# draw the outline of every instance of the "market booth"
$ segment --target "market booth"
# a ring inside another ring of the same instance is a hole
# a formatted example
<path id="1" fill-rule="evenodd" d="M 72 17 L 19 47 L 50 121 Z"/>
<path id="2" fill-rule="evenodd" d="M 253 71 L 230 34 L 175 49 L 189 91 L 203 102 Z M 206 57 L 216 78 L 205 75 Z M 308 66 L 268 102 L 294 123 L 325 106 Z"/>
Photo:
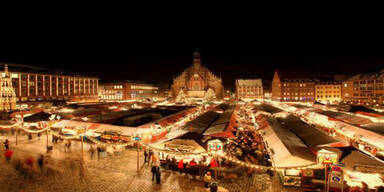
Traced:
<path id="1" fill-rule="evenodd" d="M 263 138 L 263 141 L 265 145 L 272 162 L 271 162 L 273 167 L 291 167 L 308 166 L 312 165 L 316 163 L 316 157 L 306 145 L 297 136 L 287 129 L 281 126 L 277 120 L 267 116 L 262 117 L 268 122 L 268 126 L 263 126 L 265 127 L 259 131 Z M 291 169 L 284 169 L 280 173 L 282 182 L 284 186 L 288 186 L 301 187 L 301 170 L 293 168 Z"/>
<path id="2" fill-rule="evenodd" d="M 345 164 L 345 174 L 344 178 L 347 184 L 351 187 L 358 187 L 362 188 L 363 186 L 362 182 L 366 183 L 369 189 L 374 189 L 379 186 L 384 186 L 384 162 L 375 158 L 362 153 L 358 151 L 353 151 L 348 155 L 340 161 Z"/>

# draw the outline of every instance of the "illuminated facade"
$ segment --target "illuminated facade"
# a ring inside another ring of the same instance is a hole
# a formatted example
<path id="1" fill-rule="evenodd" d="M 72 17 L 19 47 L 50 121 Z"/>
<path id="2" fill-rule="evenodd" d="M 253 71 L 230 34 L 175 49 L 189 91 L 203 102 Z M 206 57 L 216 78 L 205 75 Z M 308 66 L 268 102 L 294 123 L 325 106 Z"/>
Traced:
<path id="1" fill-rule="evenodd" d="M 344 102 L 356 104 L 373 105 L 384 105 L 384 70 L 382 70 L 377 73 L 367 74 L 361 74 L 355 75 L 343 81 L 342 86 L 342 98 Z"/>
<path id="2" fill-rule="evenodd" d="M 293 71 L 276 70 L 272 82 L 272 87 L 271 89 L 272 97 L 271 99 L 276 101 L 295 102 L 315 102 L 315 80 L 309 77 L 309 75 L 303 72 Z"/>
<path id="3" fill-rule="evenodd" d="M 158 96 L 158 87 L 153 85 L 142 82 L 134 81 L 119 81 L 121 82 L 105 83 L 100 84 L 99 93 L 99 99 L 102 101 L 121 101 L 126 100 L 147 99 L 147 98 L 152 99 Z"/>
<path id="4" fill-rule="evenodd" d="M 336 104 L 341 102 L 341 84 L 337 82 L 320 82 L 315 85 L 315 97 L 316 101 L 325 104 Z"/>
<path id="5" fill-rule="evenodd" d="M 207 93 L 208 89 L 212 89 L 215 93 L 216 97 L 220 99 L 223 98 L 224 92 L 224 88 L 222 84 L 222 79 L 216 76 L 206 68 L 201 65 L 201 60 L 199 52 L 194 52 L 193 66 L 189 67 L 182 73 L 177 77 L 173 79 L 173 83 L 171 87 L 171 93 L 175 99 L 182 89 L 188 98 L 204 98 L 205 94 Z"/>
<path id="6" fill-rule="evenodd" d="M 32 101 L 53 101 L 57 100 L 79 102 L 98 102 L 97 92 L 99 79 L 95 77 L 83 76 L 68 72 L 50 70 L 43 68 L 17 64 L 9 64 L 9 73 L 15 93 L 17 101 L 23 102 Z M 1 76 L 5 77 L 5 72 L 3 72 Z M 7 65 L 1 63 L 0 65 Z"/>
<path id="7" fill-rule="evenodd" d="M 16 96 L 15 91 L 12 85 L 12 80 L 9 73 L 7 64 L 6 66 L 5 64 L 5 69 L 3 75 L 0 76 L 0 111 L 10 111 L 15 109 L 16 107 Z"/>
<path id="8" fill-rule="evenodd" d="M 236 82 L 236 99 L 263 99 L 263 89 L 262 80 L 260 79 L 237 79 Z"/>

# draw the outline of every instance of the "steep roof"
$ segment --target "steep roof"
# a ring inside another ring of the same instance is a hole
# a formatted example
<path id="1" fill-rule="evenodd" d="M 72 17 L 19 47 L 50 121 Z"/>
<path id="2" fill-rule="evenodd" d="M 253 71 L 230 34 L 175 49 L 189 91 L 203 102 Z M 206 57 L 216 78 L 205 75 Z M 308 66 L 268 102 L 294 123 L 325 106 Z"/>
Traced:
<path id="1" fill-rule="evenodd" d="M 312 78 L 310 74 L 310 73 L 307 72 L 302 70 L 297 70 L 281 69 L 277 69 L 279 70 L 275 70 L 275 71 L 278 75 L 281 81 L 292 80 L 311 80 Z"/>
<path id="2" fill-rule="evenodd" d="M 384 69 L 376 73 L 369 73 L 361 74 L 357 74 L 345 80 L 346 81 L 363 80 L 367 80 L 380 79 L 384 79 Z"/>
<path id="3" fill-rule="evenodd" d="M 45 68 L 43 67 L 33 66 L 21 64 L 12 63 L 8 62 L 0 62 L 0 68 L 3 68 L 3 66 L 8 65 L 9 71 L 11 72 L 15 72 L 34 73 L 41 74 L 60 75 L 70 76 L 89 77 L 95 78 L 97 77 L 87 75 L 85 74 L 81 74 L 76 72 L 66 71 L 58 69 Z"/>
<path id="4" fill-rule="evenodd" d="M 262 80 L 260 79 L 236 79 L 237 84 L 240 86 L 262 86 Z"/>

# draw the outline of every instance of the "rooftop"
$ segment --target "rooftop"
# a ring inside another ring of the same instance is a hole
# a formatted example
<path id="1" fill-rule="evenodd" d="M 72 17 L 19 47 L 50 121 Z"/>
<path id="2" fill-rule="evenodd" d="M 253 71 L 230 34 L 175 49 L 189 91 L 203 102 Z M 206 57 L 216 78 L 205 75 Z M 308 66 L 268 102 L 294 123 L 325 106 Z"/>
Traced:
<path id="1" fill-rule="evenodd" d="M 262 86 L 262 80 L 260 79 L 236 79 L 237 84 L 240 86 Z"/>
<path id="2" fill-rule="evenodd" d="M 5 65 L 8 65 L 8 68 L 10 72 L 18 72 L 33 73 L 42 74 L 57 75 L 76 76 L 86 76 L 88 77 L 89 75 L 82 74 L 75 72 L 66 71 L 58 69 L 52 69 L 41 67 L 27 65 L 21 64 L 12 63 L 6 62 L 0 62 L 0 69 L 4 69 Z M 93 77 L 97 78 L 95 76 L 91 76 L 89 77 Z"/>

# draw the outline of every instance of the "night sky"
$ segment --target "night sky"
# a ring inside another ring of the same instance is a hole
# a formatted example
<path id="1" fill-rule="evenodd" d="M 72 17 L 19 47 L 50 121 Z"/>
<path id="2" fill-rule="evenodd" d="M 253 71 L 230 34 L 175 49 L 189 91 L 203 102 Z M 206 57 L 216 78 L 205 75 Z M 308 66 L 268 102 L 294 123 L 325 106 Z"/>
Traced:
<path id="1" fill-rule="evenodd" d="M 173 20 L 155 17 L 148 19 L 107 20 L 103 22 L 96 19 L 92 20 L 81 20 L 75 24 L 70 22 L 63 23 L 58 21 L 51 25 L 31 23 L 19 24 L 17 29 L 8 28 L 7 33 L 1 35 L 0 52 L 0 61 L 62 69 L 97 76 L 103 81 L 124 80 L 139 80 L 151 83 L 167 83 L 171 84 L 173 76 L 179 74 L 187 67 L 192 65 L 192 54 L 196 48 L 200 49 L 204 65 L 217 75 L 222 77 L 226 88 L 233 88 L 235 78 L 261 78 L 268 81 L 272 79 L 273 71 L 278 68 L 304 69 L 314 72 L 337 74 L 351 74 L 369 71 L 376 71 L 384 68 L 384 53 L 383 34 L 378 24 L 362 21 L 339 19 L 332 19 L 324 22 L 321 17 L 314 20 L 296 21 L 292 18 L 279 17 L 268 20 L 258 18 L 236 19 L 212 17 L 208 19 L 201 17 L 194 17 L 183 20 Z"/>

